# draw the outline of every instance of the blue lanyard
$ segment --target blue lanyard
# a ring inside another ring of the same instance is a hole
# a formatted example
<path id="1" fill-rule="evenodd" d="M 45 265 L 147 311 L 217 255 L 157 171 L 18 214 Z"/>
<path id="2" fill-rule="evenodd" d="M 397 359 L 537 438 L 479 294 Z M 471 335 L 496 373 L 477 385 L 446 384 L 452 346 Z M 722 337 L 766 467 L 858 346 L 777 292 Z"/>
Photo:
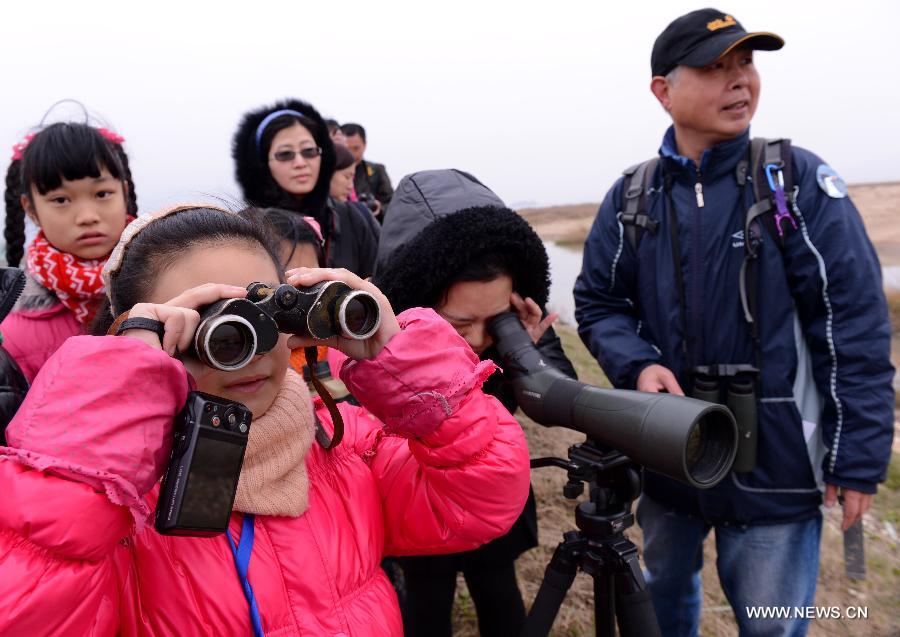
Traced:
<path id="1" fill-rule="evenodd" d="M 245 514 L 243 521 L 239 544 L 236 546 L 231 534 L 226 531 L 226 535 L 234 556 L 235 564 L 244 594 L 248 602 L 250 616 L 254 637 L 264 637 L 259 610 L 253 591 L 248 579 L 248 572 L 254 538 L 254 514 Z"/>

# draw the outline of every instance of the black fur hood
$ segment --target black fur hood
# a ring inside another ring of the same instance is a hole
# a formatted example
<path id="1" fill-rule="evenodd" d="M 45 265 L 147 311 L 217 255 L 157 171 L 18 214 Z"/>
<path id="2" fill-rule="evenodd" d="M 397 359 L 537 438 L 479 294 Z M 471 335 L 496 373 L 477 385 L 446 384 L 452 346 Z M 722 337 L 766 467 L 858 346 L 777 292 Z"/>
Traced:
<path id="1" fill-rule="evenodd" d="M 513 286 L 523 297 L 531 297 L 543 308 L 549 296 L 550 282 L 548 258 L 542 241 L 526 221 L 505 206 L 500 198 L 471 175 L 458 170 L 434 170 L 410 174 L 400 181 L 386 213 L 382 229 L 374 281 L 387 296 L 396 312 L 417 306 L 432 307 L 438 304 L 454 275 L 467 264 L 493 254 L 503 253 L 511 255 Z"/>
<path id="2" fill-rule="evenodd" d="M 247 202 L 260 207 L 276 207 L 290 209 L 321 219 L 325 210 L 335 163 L 334 147 L 323 118 L 311 104 L 295 99 L 287 99 L 245 113 L 232 140 L 232 156 L 235 162 L 235 177 Z M 256 132 L 259 125 L 271 112 L 286 109 L 294 110 L 303 114 L 312 125 L 308 127 L 318 145 L 322 148 L 321 167 L 317 182 L 313 190 L 301 200 L 285 192 L 276 184 L 269 171 L 266 157 L 268 149 L 258 150 L 256 144 Z"/>

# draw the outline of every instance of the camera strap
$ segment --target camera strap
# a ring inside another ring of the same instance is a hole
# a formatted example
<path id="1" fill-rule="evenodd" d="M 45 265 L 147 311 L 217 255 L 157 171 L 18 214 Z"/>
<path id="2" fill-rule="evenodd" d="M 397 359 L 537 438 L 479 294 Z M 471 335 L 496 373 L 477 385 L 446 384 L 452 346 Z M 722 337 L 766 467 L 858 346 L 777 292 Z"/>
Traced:
<path id="1" fill-rule="evenodd" d="M 320 379 L 316 375 L 315 371 L 318 356 L 316 347 L 308 347 L 304 350 L 309 371 L 309 379 L 328 410 L 332 420 L 334 432 L 333 436 L 329 437 L 317 415 L 313 412 L 316 424 L 316 441 L 328 452 L 341 442 L 344 431 L 343 419 L 338 409 L 336 402 Z"/>
<path id="2" fill-rule="evenodd" d="M 259 609 L 251 586 L 248 577 L 249 564 L 254 540 L 254 526 L 255 516 L 249 513 L 244 515 L 239 543 L 235 544 L 230 532 L 225 533 L 233 554 L 236 567 L 243 591 L 249 605 L 249 611 L 254 637 L 264 637 Z"/>

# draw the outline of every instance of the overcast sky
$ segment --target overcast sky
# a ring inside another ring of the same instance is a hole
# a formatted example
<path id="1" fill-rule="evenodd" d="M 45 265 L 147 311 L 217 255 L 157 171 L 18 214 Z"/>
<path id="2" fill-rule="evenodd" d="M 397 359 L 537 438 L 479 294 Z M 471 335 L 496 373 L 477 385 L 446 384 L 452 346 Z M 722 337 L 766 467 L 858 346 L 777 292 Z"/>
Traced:
<path id="1" fill-rule="evenodd" d="M 230 138 L 243 111 L 288 95 L 311 101 L 325 116 L 363 123 L 369 134 L 368 158 L 385 163 L 394 184 L 405 174 L 422 169 L 454 167 L 472 172 L 511 205 L 598 202 L 622 168 L 655 154 L 668 119 L 649 92 L 649 54 L 656 35 L 675 17 L 704 4 L 679 1 L 629 2 L 576 1 L 536 2 L 322 1 L 202 3 L 183 0 L 177 3 L 83 2 L 79 3 L 3 2 L 0 6 L 0 77 L 4 86 L 0 108 L 0 166 L 5 174 L 12 145 L 60 98 L 76 98 L 125 137 L 142 211 L 209 196 L 239 197 L 230 156 Z M 821 155 L 849 182 L 900 180 L 899 2 L 732 1 L 717 7 L 733 15 L 749 30 L 771 30 L 787 40 L 781 52 L 756 54 L 763 92 L 753 131 L 756 135 L 785 136 Z"/>

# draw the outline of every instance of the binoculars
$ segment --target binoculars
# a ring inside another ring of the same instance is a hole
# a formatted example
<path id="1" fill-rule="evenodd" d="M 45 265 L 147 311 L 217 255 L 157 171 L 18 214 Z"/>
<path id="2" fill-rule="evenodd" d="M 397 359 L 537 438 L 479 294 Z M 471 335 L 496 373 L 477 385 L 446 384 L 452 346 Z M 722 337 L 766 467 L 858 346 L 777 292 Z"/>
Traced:
<path id="1" fill-rule="evenodd" d="M 273 288 L 262 283 L 253 283 L 247 286 L 247 298 L 223 299 L 201 310 L 201 321 L 195 335 L 191 353 L 206 365 L 224 371 L 234 371 L 247 365 L 255 356 L 267 353 L 276 345 L 280 333 L 308 336 L 318 339 L 327 339 L 335 336 L 362 341 L 372 336 L 380 325 L 381 315 L 377 300 L 367 292 L 354 289 L 340 281 L 325 281 L 309 287 L 295 287 L 285 283 Z"/>
<path id="2" fill-rule="evenodd" d="M 741 375 L 729 377 L 719 377 L 695 373 L 693 379 L 693 388 L 691 394 L 696 399 L 727 406 L 735 418 L 738 430 L 738 445 L 736 457 L 732 469 L 738 473 L 750 473 L 756 464 L 758 414 L 754 378 Z"/>

